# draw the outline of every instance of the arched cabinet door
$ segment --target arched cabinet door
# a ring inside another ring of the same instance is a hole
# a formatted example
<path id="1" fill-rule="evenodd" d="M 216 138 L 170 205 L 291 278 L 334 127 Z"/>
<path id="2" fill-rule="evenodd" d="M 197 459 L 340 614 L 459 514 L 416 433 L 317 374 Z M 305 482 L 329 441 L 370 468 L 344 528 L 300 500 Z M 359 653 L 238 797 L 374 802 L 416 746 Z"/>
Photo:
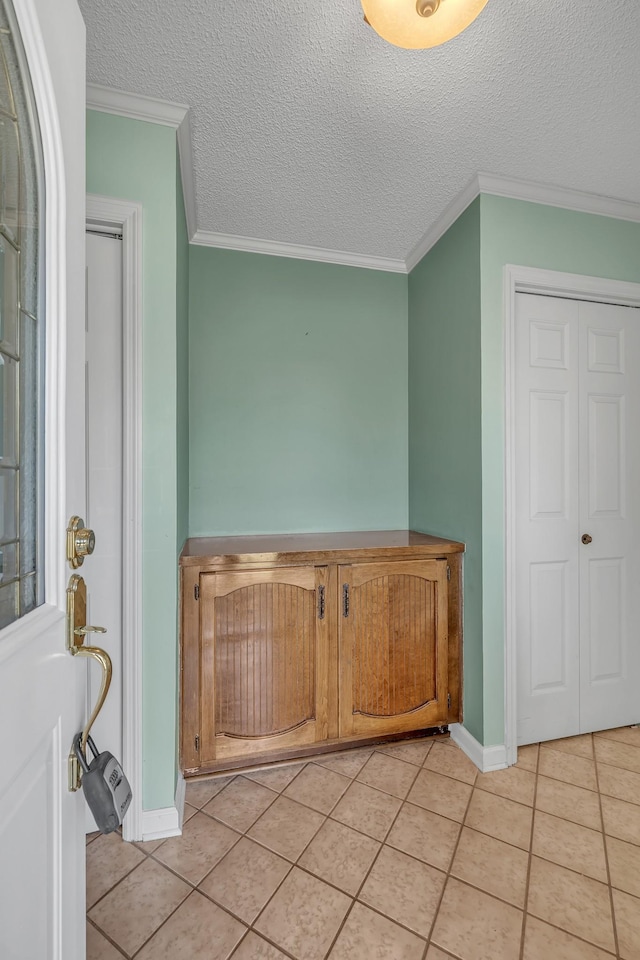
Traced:
<path id="1" fill-rule="evenodd" d="M 448 723 L 448 589 L 446 560 L 412 560 L 404 562 L 368 563 L 340 566 L 338 579 L 340 595 L 340 736 L 371 736 L 405 732 Z"/>
<path id="2" fill-rule="evenodd" d="M 307 566 L 254 571 L 207 573 L 200 578 L 201 731 L 200 762 L 221 761 L 312 744 L 327 738 L 328 635 L 326 609 L 326 567 Z"/>

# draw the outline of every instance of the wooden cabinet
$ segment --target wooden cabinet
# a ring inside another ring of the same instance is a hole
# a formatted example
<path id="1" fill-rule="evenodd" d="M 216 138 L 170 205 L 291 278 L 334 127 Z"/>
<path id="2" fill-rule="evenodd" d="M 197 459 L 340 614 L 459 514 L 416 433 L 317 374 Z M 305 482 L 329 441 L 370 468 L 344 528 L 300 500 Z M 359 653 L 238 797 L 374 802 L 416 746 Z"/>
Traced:
<path id="1" fill-rule="evenodd" d="M 342 601 L 339 660 L 340 736 L 347 737 L 358 735 L 377 736 L 437 726 L 447 722 L 448 671 L 448 588 L 446 560 L 412 560 L 403 562 L 367 563 L 339 567 L 339 581 L 342 585 Z"/>
<path id="2" fill-rule="evenodd" d="M 182 599 L 181 664 L 181 765 L 186 775 L 311 754 L 347 744 L 445 725 L 460 719 L 461 544 L 407 531 L 396 532 L 189 540 L 181 557 Z"/>
<path id="3" fill-rule="evenodd" d="M 256 571 L 208 573 L 202 575 L 200 586 L 202 683 L 201 694 L 202 727 L 200 750 L 201 763 L 248 755 L 274 748 L 285 749 L 326 741 L 328 734 L 327 699 L 328 626 L 326 617 L 318 616 L 318 598 L 326 587 L 326 568 L 309 566 Z"/>

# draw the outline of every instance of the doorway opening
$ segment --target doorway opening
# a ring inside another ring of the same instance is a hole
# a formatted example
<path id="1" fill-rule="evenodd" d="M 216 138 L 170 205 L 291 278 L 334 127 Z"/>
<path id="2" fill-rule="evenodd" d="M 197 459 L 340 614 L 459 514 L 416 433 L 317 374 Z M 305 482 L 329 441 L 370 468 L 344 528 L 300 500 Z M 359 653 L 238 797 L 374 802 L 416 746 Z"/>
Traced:
<path id="1" fill-rule="evenodd" d="M 115 643 L 106 645 L 114 660 L 114 684 L 95 729 L 98 748 L 112 750 L 120 759 L 132 788 L 133 799 L 123 825 L 124 840 L 142 840 L 144 833 L 142 791 L 142 205 L 91 195 L 87 196 L 87 253 L 88 275 L 87 317 L 94 317 L 96 329 L 88 330 L 87 398 L 87 483 L 89 519 L 96 524 L 97 544 L 95 557 L 98 561 L 90 587 L 89 614 L 109 629 Z M 89 693 L 95 699 L 95 683 Z"/>

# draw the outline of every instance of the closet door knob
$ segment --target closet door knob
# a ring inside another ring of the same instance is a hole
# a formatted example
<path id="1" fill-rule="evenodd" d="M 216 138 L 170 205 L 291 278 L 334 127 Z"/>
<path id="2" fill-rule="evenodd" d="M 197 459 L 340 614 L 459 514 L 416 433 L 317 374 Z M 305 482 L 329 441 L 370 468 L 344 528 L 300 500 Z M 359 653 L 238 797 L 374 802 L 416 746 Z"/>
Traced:
<path id="1" fill-rule="evenodd" d="M 581 539 L 583 544 L 586 545 L 590 544 L 592 541 L 592 537 L 588 534 L 583 534 Z"/>

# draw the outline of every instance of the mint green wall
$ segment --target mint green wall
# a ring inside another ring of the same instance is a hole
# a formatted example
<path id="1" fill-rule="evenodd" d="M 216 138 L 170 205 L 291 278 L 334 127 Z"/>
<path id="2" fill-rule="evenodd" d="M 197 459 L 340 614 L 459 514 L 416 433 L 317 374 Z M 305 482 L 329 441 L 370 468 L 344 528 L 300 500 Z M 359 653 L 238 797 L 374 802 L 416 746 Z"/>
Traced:
<path id="1" fill-rule="evenodd" d="M 504 476 L 504 369 L 503 346 L 503 275 L 505 263 L 636 282 L 640 282 L 640 224 L 486 195 L 481 195 L 482 357 L 482 462 L 484 689 L 484 745 L 504 743 Z"/>
<path id="2" fill-rule="evenodd" d="M 188 534 L 189 512 L 189 351 L 188 347 L 189 301 L 189 247 L 179 157 L 176 145 L 177 244 L 176 322 L 177 402 L 177 547 L 179 552 Z"/>
<path id="3" fill-rule="evenodd" d="M 480 742 L 483 736 L 482 546 L 482 493 L 480 411 L 480 199 L 471 205 L 411 273 L 409 279 L 409 525 L 413 529 L 459 539 L 467 544 L 464 566 L 464 724 Z"/>
<path id="4" fill-rule="evenodd" d="M 87 118 L 87 192 L 143 203 L 143 216 L 143 639 L 143 805 L 147 810 L 173 805 L 175 788 L 177 565 L 177 419 L 176 310 L 177 290 L 176 147 L 175 131 L 168 127 L 90 111 Z"/>
<path id="5" fill-rule="evenodd" d="M 177 554 L 186 535 L 315 530 L 416 528 L 465 540 L 465 725 L 484 745 L 502 744 L 504 717 L 504 425 L 503 270 L 506 263 L 640 282 L 640 225 L 485 195 L 472 204 L 408 277 L 375 271 L 188 246 L 173 129 L 90 111 L 87 118 L 87 192 L 143 203 L 143 702 L 144 808 L 153 809 L 173 805 L 176 773 Z"/>
<path id="6" fill-rule="evenodd" d="M 407 276 L 362 269 L 192 246 L 190 259 L 190 535 L 405 528 L 408 520 L 407 430 Z"/>
<path id="7" fill-rule="evenodd" d="M 177 552 L 179 553 L 188 535 L 189 509 L 189 362 L 188 339 L 189 305 L 189 247 L 181 173 L 179 151 L 176 143 L 176 186 L 177 208 L 176 236 L 177 240 L 176 281 L 176 362 L 177 384 L 176 413 L 177 518 Z M 175 697 L 178 704 L 180 695 L 179 686 L 179 644 L 176 644 L 175 659 Z M 179 722 L 175 723 L 175 763 L 177 769 L 179 762 Z M 176 628 L 179 636 L 179 620 Z"/>

